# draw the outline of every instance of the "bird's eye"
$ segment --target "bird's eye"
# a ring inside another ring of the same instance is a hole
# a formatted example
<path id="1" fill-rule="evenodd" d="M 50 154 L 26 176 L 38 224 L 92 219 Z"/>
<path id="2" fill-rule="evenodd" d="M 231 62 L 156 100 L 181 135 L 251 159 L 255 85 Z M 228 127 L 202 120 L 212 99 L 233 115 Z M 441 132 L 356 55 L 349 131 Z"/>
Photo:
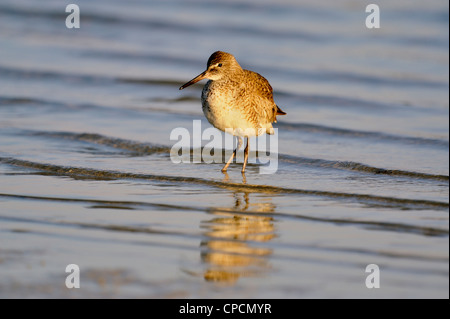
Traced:
<path id="1" fill-rule="evenodd" d="M 222 63 L 220 63 L 219 62 L 218 67 L 222 67 Z"/>

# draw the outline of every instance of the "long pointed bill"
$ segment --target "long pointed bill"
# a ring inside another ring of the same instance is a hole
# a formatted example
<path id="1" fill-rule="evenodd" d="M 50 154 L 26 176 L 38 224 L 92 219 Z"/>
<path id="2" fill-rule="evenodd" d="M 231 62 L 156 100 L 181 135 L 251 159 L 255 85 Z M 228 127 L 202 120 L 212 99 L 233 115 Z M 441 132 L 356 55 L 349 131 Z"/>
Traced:
<path id="1" fill-rule="evenodd" d="M 183 85 L 178 89 L 181 90 L 185 88 L 202 80 L 206 78 L 207 76 L 207 70 L 200 74 L 196 77 Z"/>

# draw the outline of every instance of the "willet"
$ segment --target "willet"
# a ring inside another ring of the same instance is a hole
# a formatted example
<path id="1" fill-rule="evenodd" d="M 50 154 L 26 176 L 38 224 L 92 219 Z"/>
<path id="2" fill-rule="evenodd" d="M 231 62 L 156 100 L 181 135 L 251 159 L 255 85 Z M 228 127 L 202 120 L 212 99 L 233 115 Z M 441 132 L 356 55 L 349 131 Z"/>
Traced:
<path id="1" fill-rule="evenodd" d="M 274 102 L 272 88 L 267 80 L 259 74 L 248 70 L 242 69 L 232 54 L 220 51 L 215 51 L 208 60 L 206 70 L 190 81 L 180 87 L 181 90 L 203 79 L 209 79 L 203 89 L 201 98 L 203 112 L 208 120 L 215 128 L 238 137 L 238 145 L 221 172 L 225 172 L 243 143 L 242 138 L 247 138 L 247 143 L 244 152 L 244 161 L 242 170 L 244 174 L 248 158 L 249 148 L 249 137 L 265 134 L 275 134 L 271 123 L 276 122 L 276 115 L 286 115 Z"/>

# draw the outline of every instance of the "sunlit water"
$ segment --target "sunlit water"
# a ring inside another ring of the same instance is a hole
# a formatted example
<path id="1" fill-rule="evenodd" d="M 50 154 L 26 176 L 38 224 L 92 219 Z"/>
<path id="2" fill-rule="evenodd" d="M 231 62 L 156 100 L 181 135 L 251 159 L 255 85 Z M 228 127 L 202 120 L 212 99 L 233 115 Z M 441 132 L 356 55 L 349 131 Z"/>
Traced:
<path id="1" fill-rule="evenodd" d="M 381 11 L 381 30 L 365 28 L 365 3 L 352 1 L 314 2 L 284 1 L 76 1 L 81 10 L 81 29 L 65 28 L 65 5 L 59 1 L 4 1 L 0 5 L 0 297 L 30 297 L 273 298 L 349 297 L 388 298 L 429 297 L 448 298 L 449 246 L 449 147 L 448 2 L 377 1 Z M 219 172 L 224 163 L 172 163 L 169 150 L 178 141 L 169 139 L 173 128 L 186 128 L 193 134 L 194 120 L 201 120 L 202 129 L 211 127 L 202 114 L 200 102 L 201 84 L 179 92 L 178 87 L 204 70 L 208 56 L 217 49 L 233 53 L 242 66 L 266 76 L 274 89 L 275 101 L 289 115 L 278 118 L 278 171 L 274 174 L 259 174 L 263 165 L 253 157 L 244 179 L 240 173 L 240 163 L 231 165 L 227 176 Z M 80 265 L 82 289 L 70 290 L 65 287 L 65 267 L 70 263 Z M 377 263 L 381 272 L 381 289 L 367 289 L 365 267 Z"/>

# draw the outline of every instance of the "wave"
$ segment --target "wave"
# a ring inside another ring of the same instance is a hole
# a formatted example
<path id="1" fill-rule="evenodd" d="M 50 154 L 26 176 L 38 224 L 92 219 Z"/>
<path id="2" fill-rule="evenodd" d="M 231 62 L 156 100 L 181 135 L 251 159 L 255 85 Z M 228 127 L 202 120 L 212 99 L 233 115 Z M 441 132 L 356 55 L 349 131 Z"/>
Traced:
<path id="1" fill-rule="evenodd" d="M 36 70 L 13 68 L 2 66 L 0 66 L 0 71 L 3 77 L 7 78 L 33 80 L 33 79 L 40 80 L 55 80 L 68 83 L 99 84 L 111 84 L 117 82 L 138 84 L 145 85 L 168 85 L 178 89 L 185 82 L 182 80 L 147 78 L 143 79 L 139 78 L 111 77 L 98 75 L 82 74 L 58 72 L 42 70 Z"/>
<path id="2" fill-rule="evenodd" d="M 306 123 L 292 123 L 280 121 L 275 125 L 284 130 L 332 135 L 355 139 L 368 139 L 392 143 L 398 143 L 443 148 L 448 149 L 449 145 L 449 141 L 441 139 L 398 135 L 376 132 L 356 130 Z M 33 99 L 25 97 L 16 97 L 0 96 L 0 105 L 34 104 L 48 106 L 61 106 L 61 103 L 48 100 L 37 99 Z M 181 82 L 174 80 L 140 79 L 120 79 L 118 80 L 131 83 L 167 85 L 179 86 Z M 138 108 L 137 111 L 148 111 L 180 115 L 198 118 L 202 114 L 171 109 L 150 107 L 147 109 Z M 149 102 L 176 103 L 182 103 L 198 101 L 198 97 L 188 96 L 183 96 L 176 98 L 157 98 L 149 99 Z M 35 71 L 25 71 L 15 70 L 15 72 L 27 74 L 38 77 L 43 76 L 68 77 L 67 79 L 78 75 L 68 75 Z M 91 104 L 76 105 L 81 108 L 101 108 L 104 106 Z M 87 81 L 99 81 L 98 77 L 90 76 L 79 76 Z M 0 72 L 5 69 L 0 67 Z M 69 107 L 74 108 L 73 103 Z M 131 107 L 126 108 L 136 110 Z"/>
<path id="3" fill-rule="evenodd" d="M 302 74 L 308 78 L 322 82 L 323 81 L 332 81 L 330 82 L 340 81 L 358 83 L 366 83 L 369 85 L 381 85 L 385 86 L 408 87 L 442 88 L 448 87 L 448 84 L 443 81 L 438 81 L 415 78 L 396 78 L 379 76 L 346 72 L 333 72 L 329 71 L 323 72 L 306 72 L 302 71 Z"/>
<path id="4" fill-rule="evenodd" d="M 444 181 L 449 181 L 449 176 L 445 175 L 430 174 L 419 172 L 390 169 L 375 167 L 361 163 L 346 161 L 337 161 L 321 159 L 307 158 L 283 154 L 279 154 L 279 161 L 292 164 L 309 165 L 316 167 L 324 167 L 334 169 L 338 169 L 354 171 L 371 174 L 413 178 L 422 179 Z M 41 136 L 55 138 L 60 138 L 88 142 L 98 144 L 130 151 L 132 156 L 143 156 L 155 154 L 165 154 L 169 156 L 171 149 L 169 146 L 159 145 L 147 143 L 141 143 L 123 139 L 107 137 L 99 134 L 63 132 L 30 132 L 29 134 L 36 136 Z M 191 149 L 191 154 L 193 153 L 193 149 Z M 256 156 L 259 156 L 257 151 Z"/>
<path id="5" fill-rule="evenodd" d="M 278 122 L 277 127 L 288 130 L 304 131 L 314 133 L 330 134 L 334 136 L 341 136 L 346 137 L 379 140 L 386 142 L 399 142 L 403 144 L 438 146 L 443 147 L 447 149 L 449 146 L 449 141 L 437 139 L 405 136 L 375 132 L 354 130 L 342 128 L 331 127 L 305 123 L 300 123 Z"/>
<path id="6" fill-rule="evenodd" d="M 48 80 L 48 79 L 61 81 L 69 83 L 96 83 L 100 84 L 105 83 L 112 83 L 116 80 L 112 77 L 96 75 L 79 74 L 59 72 L 43 70 L 39 70 L 23 69 L 0 66 L 0 73 L 2 73 L 2 76 L 6 78 L 18 79 L 31 80 Z"/>
<path id="7" fill-rule="evenodd" d="M 161 153 L 166 154 L 170 153 L 170 148 L 166 146 L 153 144 L 146 144 L 118 138 L 113 138 L 104 136 L 99 134 L 85 133 L 57 132 L 33 132 L 32 135 L 37 136 L 66 139 L 86 142 L 93 143 L 106 146 L 123 150 L 126 150 L 132 152 L 128 155 L 139 156 L 144 156 Z"/>
<path id="8" fill-rule="evenodd" d="M 449 203 L 427 200 L 423 200 L 407 199 L 372 195 L 368 194 L 359 194 L 327 191 L 313 190 L 281 187 L 277 186 L 250 184 L 245 184 L 204 179 L 193 177 L 132 173 L 117 171 L 100 170 L 96 169 L 55 165 L 29 161 L 5 157 L 0 157 L 0 163 L 32 169 L 40 171 L 47 175 L 58 176 L 66 176 L 76 178 L 99 180 L 109 179 L 114 180 L 118 179 L 147 180 L 198 184 L 212 187 L 216 187 L 255 193 L 305 195 L 316 196 L 361 202 L 373 205 L 391 207 L 399 207 L 403 209 L 449 209 Z"/>
<path id="9" fill-rule="evenodd" d="M 336 161 L 320 159 L 316 159 L 300 157 L 282 154 L 279 154 L 279 159 L 283 162 L 289 163 L 306 165 L 310 165 L 318 167 L 324 167 L 337 169 L 341 169 L 373 174 L 378 175 L 386 175 L 393 176 L 414 178 L 419 179 L 426 179 L 442 181 L 449 181 L 449 176 L 445 175 L 431 174 L 409 171 L 381 168 L 375 167 L 360 163 L 348 161 Z"/>
<path id="10" fill-rule="evenodd" d="M 25 80 L 35 79 L 40 80 L 44 79 L 61 81 L 71 84 L 75 83 L 94 84 L 103 84 L 124 83 L 140 85 L 160 85 L 173 87 L 175 92 L 180 86 L 186 82 L 186 79 L 158 78 L 118 77 L 112 77 L 100 75 L 68 73 L 43 70 L 28 70 L 3 66 L 0 65 L 0 72 L 6 78 L 27 79 Z M 372 110 L 390 110 L 405 107 L 404 105 L 396 105 L 363 99 L 326 95 L 313 95 L 294 93 L 281 90 L 275 90 L 274 95 L 288 101 L 293 105 L 305 103 L 309 105 L 314 105 L 330 107 L 337 107 L 352 108 Z M 170 57 L 158 55 L 136 55 L 143 59 L 156 59 L 156 61 L 169 61 L 181 64 L 187 63 L 183 57 Z M 122 58 L 128 55 L 130 59 L 135 59 L 136 53 L 122 53 L 100 52 L 94 51 L 88 54 L 97 54 L 101 57 L 104 55 L 118 56 Z M 440 110 L 433 110 L 419 106 L 408 106 L 409 111 L 413 108 L 418 111 L 433 112 L 443 112 Z M 332 77 L 331 75 L 325 74 L 321 80 Z M 194 84 L 200 90 L 203 84 Z M 288 70 L 282 71 L 284 75 L 287 72 L 293 72 Z M 341 78 L 342 74 L 335 77 Z M 312 77 L 308 74 L 308 78 Z M 447 87 L 447 83 L 443 84 Z M 437 85 L 436 83 L 431 85 Z"/>
<path id="11" fill-rule="evenodd" d="M 335 107 L 339 108 L 363 110 L 368 111 L 375 112 L 394 110 L 401 110 L 401 109 L 409 111 L 424 112 L 428 113 L 433 112 L 441 114 L 448 114 L 448 109 L 431 109 L 425 106 L 417 105 L 393 103 L 388 103 L 366 99 L 333 95 L 304 94 L 295 92 L 291 92 L 280 90 L 276 90 L 274 93 L 275 99 L 282 98 L 290 103 L 288 105 L 302 105 L 325 106 L 328 108 Z"/>
<path id="12" fill-rule="evenodd" d="M 281 217 L 286 219 L 293 218 L 311 221 L 331 223 L 343 225 L 358 225 L 375 229 L 379 229 L 421 234 L 428 236 L 445 236 L 449 234 L 449 231 L 440 228 L 426 227 L 396 223 L 368 221 L 315 217 L 297 214 L 290 214 L 275 212 L 265 212 L 246 210 L 213 208 L 214 212 L 240 214 L 249 214 L 261 216 Z M 183 205 L 164 204 L 147 202 L 131 201 L 98 200 L 94 199 L 74 198 L 39 196 L 0 193 L 0 197 L 28 200 L 50 201 L 54 202 L 81 203 L 91 205 L 91 208 L 128 209 L 160 209 L 192 211 L 203 211 L 207 213 L 211 211 L 211 207 L 202 207 Z M 140 227 L 106 225 L 106 226 L 94 224 L 91 228 L 101 228 L 103 229 L 117 231 L 166 234 L 167 232 L 158 231 Z M 86 227 L 89 225 L 76 223 L 75 226 Z M 0 217 L 0 219 L 10 219 L 10 217 Z"/>
<path id="13" fill-rule="evenodd" d="M 43 105 L 56 104 L 51 102 L 37 99 L 33 99 L 24 97 L 12 97 L 0 96 L 0 105 L 7 105 L 5 106 L 11 105 L 30 104 L 39 104 Z"/>

